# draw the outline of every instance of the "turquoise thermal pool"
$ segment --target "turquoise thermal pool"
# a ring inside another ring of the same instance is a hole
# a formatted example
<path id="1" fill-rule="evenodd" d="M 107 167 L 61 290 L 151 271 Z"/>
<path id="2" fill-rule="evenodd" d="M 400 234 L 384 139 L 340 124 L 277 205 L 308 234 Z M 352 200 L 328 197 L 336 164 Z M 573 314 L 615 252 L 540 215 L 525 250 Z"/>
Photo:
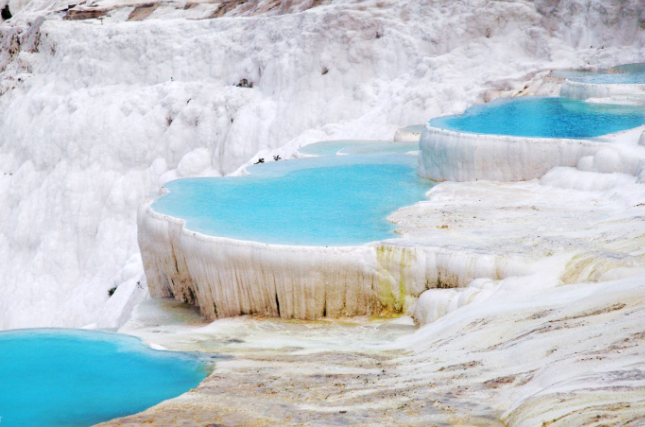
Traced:
<path id="1" fill-rule="evenodd" d="M 83 427 L 139 412 L 167 399 L 175 397 L 197 386 L 208 374 L 208 367 L 195 357 L 178 353 L 156 351 L 149 348 L 136 338 L 116 334 L 79 330 L 36 329 L 32 330 L 19 330 L 0 333 L 0 414 L 2 427 Z"/>
<path id="2" fill-rule="evenodd" d="M 614 67 L 614 71 L 621 73 L 645 73 L 645 63 L 630 63 L 632 64 L 627 64 L 621 65 Z"/>
<path id="3" fill-rule="evenodd" d="M 164 186 L 170 192 L 158 198 L 152 205 L 153 211 L 185 220 L 187 229 L 208 235 L 275 244 L 318 246 L 332 245 L 340 246 L 361 244 L 395 237 L 395 227 L 386 217 L 399 208 L 423 200 L 432 183 L 416 175 L 415 168 L 418 157 L 404 154 L 371 154 L 321 157 L 266 163 L 249 168 L 250 175 L 238 177 L 186 179 L 172 181 Z"/>
<path id="4" fill-rule="evenodd" d="M 442 117 L 431 120 L 429 125 L 438 128 L 461 132 L 529 137 L 552 138 L 589 138 L 634 128 L 645 123 L 645 110 L 636 107 L 619 105 L 590 103 L 563 98 L 525 97 L 496 100 L 488 104 L 475 106 L 460 115 Z"/>

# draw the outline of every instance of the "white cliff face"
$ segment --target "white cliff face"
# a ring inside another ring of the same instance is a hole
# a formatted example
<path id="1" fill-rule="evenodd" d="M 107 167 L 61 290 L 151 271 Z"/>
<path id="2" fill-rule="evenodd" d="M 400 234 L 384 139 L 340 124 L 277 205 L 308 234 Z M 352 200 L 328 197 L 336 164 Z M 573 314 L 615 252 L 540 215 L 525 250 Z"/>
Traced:
<path id="1" fill-rule="evenodd" d="M 203 235 L 186 229 L 182 220 L 155 213 L 148 203 L 141 207 L 139 217 L 139 240 L 150 291 L 153 297 L 174 297 L 180 301 L 198 304 L 202 313 L 209 319 L 247 314 L 276 317 L 307 319 L 375 314 L 379 314 L 377 266 L 374 247 L 304 247 L 271 245 Z"/>
<path id="2" fill-rule="evenodd" d="M 135 6 L 113 2 L 98 3 L 98 8 L 107 10 L 102 20 L 60 20 L 67 12 L 52 13 L 68 5 L 34 2 L 10 2 L 14 17 L 0 26 L 1 95 L 0 100 L 0 209 L 1 327 L 116 325 L 129 300 L 118 294 L 146 287 L 138 257 L 135 216 L 138 203 L 172 177 L 229 174 L 260 151 L 336 137 L 389 138 L 401 124 L 420 123 L 438 114 L 455 113 L 495 93 L 518 91 L 535 72 L 548 67 L 605 66 L 638 61 L 644 37 L 638 29 L 637 2 L 620 2 L 578 10 L 583 3 L 571 1 L 553 10 L 551 2 L 527 3 L 443 2 L 341 2 L 308 9 L 314 3 L 299 2 L 276 13 L 259 9 L 229 10 L 225 19 L 185 20 L 211 16 L 219 4 L 200 5 L 184 10 L 171 3 L 160 5 L 142 22 L 126 22 Z M 116 286 L 120 304 L 108 298 L 107 290 Z M 246 79 L 254 88 L 236 86 Z"/>
<path id="3" fill-rule="evenodd" d="M 173 297 L 179 301 L 198 305 L 203 315 L 210 320 L 246 314 L 275 317 L 305 319 L 334 318 L 367 315 L 389 315 L 413 310 L 417 297 L 428 288 L 462 287 L 481 277 L 498 280 L 509 276 L 529 274 L 528 264 L 521 258 L 493 253 L 479 254 L 428 243 L 422 239 L 412 240 L 394 239 L 357 246 L 320 247 L 276 245 L 204 235 L 187 229 L 183 220 L 154 212 L 149 201 L 140 206 L 138 222 L 138 236 L 150 293 L 154 297 Z"/>
<path id="4" fill-rule="evenodd" d="M 602 143 L 582 140 L 550 138 L 536 138 L 468 133 L 435 128 L 428 125 L 422 134 L 420 141 L 421 152 L 417 170 L 419 175 L 435 181 L 471 181 L 482 180 L 505 181 L 519 181 L 539 178 L 553 168 L 559 166 L 576 167 L 581 158 L 592 156 L 604 147 Z"/>
<path id="5" fill-rule="evenodd" d="M 625 103 L 645 103 L 645 84 L 598 84 L 573 81 L 567 80 L 561 89 L 561 95 L 569 98 L 582 100 L 595 99 L 613 99 Z"/>

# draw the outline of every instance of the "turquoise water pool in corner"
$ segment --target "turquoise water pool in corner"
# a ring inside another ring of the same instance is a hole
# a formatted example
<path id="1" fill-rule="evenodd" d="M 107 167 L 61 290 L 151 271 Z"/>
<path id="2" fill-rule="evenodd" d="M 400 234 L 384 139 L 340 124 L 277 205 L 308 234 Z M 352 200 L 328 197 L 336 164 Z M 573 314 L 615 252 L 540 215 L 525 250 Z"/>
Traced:
<path id="1" fill-rule="evenodd" d="M 634 128 L 645 123 L 645 111 L 637 107 L 611 104 L 600 104 L 562 98 L 536 97 L 502 99 L 470 108 L 460 115 L 442 117 L 431 120 L 430 125 L 434 127 L 461 132 L 547 138 L 589 138 Z"/>
<path id="2" fill-rule="evenodd" d="M 418 156 L 388 153 L 384 154 L 333 156 L 309 158 L 256 165 L 249 169 L 250 175 L 237 177 L 183 179 L 170 182 L 164 186 L 170 192 L 158 198 L 152 205 L 154 211 L 186 220 L 187 229 L 209 235 L 276 244 L 319 246 L 333 245 L 338 246 L 355 245 L 395 237 L 394 226 L 386 217 L 399 208 L 423 200 L 432 183 L 417 176 L 415 169 Z"/>
<path id="3" fill-rule="evenodd" d="M 175 397 L 197 386 L 208 374 L 209 367 L 195 357 L 179 353 L 156 351 L 147 347 L 138 339 L 124 335 L 80 330 L 50 329 L 36 329 L 0 332 L 0 426 L 6 427 L 84 427 L 142 411 L 164 400 Z"/>

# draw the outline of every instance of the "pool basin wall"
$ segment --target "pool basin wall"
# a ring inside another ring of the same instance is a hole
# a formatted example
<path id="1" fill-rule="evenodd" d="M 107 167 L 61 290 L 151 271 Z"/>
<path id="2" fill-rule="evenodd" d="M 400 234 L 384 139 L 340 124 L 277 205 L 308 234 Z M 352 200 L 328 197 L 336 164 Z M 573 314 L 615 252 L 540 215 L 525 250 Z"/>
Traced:
<path id="1" fill-rule="evenodd" d="M 421 152 L 417 169 L 420 176 L 436 181 L 460 181 L 490 180 L 497 181 L 519 181 L 540 178 L 551 169 L 558 166 L 576 166 L 581 158 L 593 155 L 608 145 L 585 140 L 521 137 L 460 132 L 432 127 L 428 125 L 422 134 L 420 141 Z"/>
<path id="2" fill-rule="evenodd" d="M 645 84 L 605 84 L 589 83 L 567 80 L 561 88 L 560 92 L 560 96 L 572 99 L 585 100 L 592 98 L 614 98 L 629 99 L 637 101 L 645 101 Z"/>
<path id="3" fill-rule="evenodd" d="M 394 142 L 415 142 L 419 141 L 422 132 L 411 132 L 404 129 L 399 129 L 395 132 L 394 139 L 393 137 Z"/>
<path id="4" fill-rule="evenodd" d="M 153 297 L 173 297 L 185 302 L 198 304 L 203 314 L 210 320 L 244 314 L 301 319 L 316 319 L 322 317 L 339 317 L 375 314 L 380 310 L 376 259 L 373 248 L 366 246 L 332 247 L 308 247 L 273 245 L 204 235 L 185 229 L 183 220 L 156 213 L 147 205 L 139 215 L 139 243 L 142 253 L 149 288 Z"/>
<path id="5" fill-rule="evenodd" d="M 445 248 L 399 244 L 397 239 L 357 246 L 319 247 L 275 245 L 203 235 L 185 228 L 183 220 L 158 213 L 151 208 L 152 200 L 147 200 L 140 208 L 138 214 L 138 239 L 151 296 L 155 298 L 172 298 L 200 306 L 201 313 L 209 320 L 246 314 L 307 320 L 400 313 L 412 308 L 418 296 L 429 287 L 465 287 L 474 279 L 483 277 L 498 279 L 513 275 L 527 274 L 528 264 L 502 257 L 451 251 Z"/>

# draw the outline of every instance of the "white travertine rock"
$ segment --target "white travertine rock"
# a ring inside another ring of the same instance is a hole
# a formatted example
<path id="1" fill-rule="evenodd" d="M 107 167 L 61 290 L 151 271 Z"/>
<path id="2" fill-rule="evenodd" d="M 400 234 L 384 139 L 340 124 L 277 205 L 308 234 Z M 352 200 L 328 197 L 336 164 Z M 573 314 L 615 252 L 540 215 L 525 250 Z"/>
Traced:
<path id="1" fill-rule="evenodd" d="M 505 181 L 520 181 L 539 178 L 551 169 L 558 166 L 576 166 L 581 158 L 594 154 L 604 146 L 600 143 L 583 140 L 547 138 L 536 138 L 468 133 L 435 128 L 428 125 L 422 135 L 420 142 L 421 153 L 417 170 L 419 175 L 435 181 L 471 181 L 482 180 Z"/>
<path id="2" fill-rule="evenodd" d="M 359 246 L 318 247 L 275 245 L 205 235 L 186 229 L 183 220 L 154 212 L 150 200 L 140 207 L 138 216 L 139 242 L 149 289 L 153 297 L 173 297 L 181 301 L 197 304 L 208 319 L 248 314 L 288 318 L 311 319 L 406 312 L 424 290 L 436 287 L 463 287 L 476 278 L 485 277 L 496 279 L 523 272 L 521 263 L 509 263 L 507 257 L 498 258 L 493 254 L 464 253 L 447 248 L 414 246 L 393 239 Z"/>
<path id="3" fill-rule="evenodd" d="M 590 83 L 567 80 L 560 90 L 560 96 L 574 99 L 585 100 L 594 98 L 619 100 L 623 102 L 645 102 L 645 84 L 604 84 Z"/>
<path id="4" fill-rule="evenodd" d="M 544 176 L 549 170 L 560 166 L 577 167 L 581 170 L 589 170 L 608 173 L 617 172 L 636 176 L 645 162 L 645 150 L 638 143 L 645 126 L 599 137 L 579 139 L 535 138 L 470 133 L 441 129 L 427 125 L 420 141 L 421 152 L 417 169 L 419 175 L 435 181 L 467 181 L 486 180 L 511 182 L 535 179 Z"/>

